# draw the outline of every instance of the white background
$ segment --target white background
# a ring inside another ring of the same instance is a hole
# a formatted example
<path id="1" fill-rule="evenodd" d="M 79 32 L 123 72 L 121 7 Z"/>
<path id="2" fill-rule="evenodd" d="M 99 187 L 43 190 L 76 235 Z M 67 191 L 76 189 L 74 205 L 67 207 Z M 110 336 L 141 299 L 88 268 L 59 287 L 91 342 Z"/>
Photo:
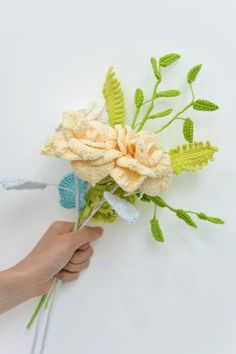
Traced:
<path id="1" fill-rule="evenodd" d="M 1 163 L 0 178 L 23 177 L 54 183 L 70 169 L 70 165 L 61 160 L 41 156 L 39 152 L 44 140 L 59 122 L 62 111 L 81 107 L 100 95 L 106 70 L 110 65 L 114 65 L 124 88 L 130 120 L 133 113 L 133 94 L 136 87 L 143 87 L 147 96 L 151 93 L 153 79 L 148 58 L 172 52 L 182 53 L 182 60 L 165 71 L 166 81 L 161 88 L 180 88 L 183 92 L 181 98 L 162 104 L 176 108 L 189 100 L 190 96 L 185 80 L 186 70 L 198 63 L 205 64 L 195 86 L 197 96 L 209 99 L 219 104 L 220 110 L 213 113 L 189 112 L 196 124 L 195 139 L 210 140 L 221 148 L 214 162 L 196 174 L 184 174 L 175 178 L 165 198 L 171 204 L 178 207 L 202 211 L 225 218 L 227 224 L 220 226 L 200 222 L 197 230 L 190 228 L 166 210 L 160 210 L 159 217 L 166 240 L 164 244 L 155 243 L 150 234 L 149 225 L 152 208 L 141 206 L 141 220 L 135 225 L 128 225 L 122 221 L 106 227 L 104 237 L 94 245 L 95 251 L 92 263 L 77 283 L 67 285 L 59 290 L 55 305 L 45 354 L 145 354 L 236 354 L 236 310 L 235 257 L 236 239 L 234 223 L 235 215 L 235 125 L 236 9 L 235 1 L 186 0 L 172 1 L 113 1 L 109 0 L 91 1 L 72 0 L 64 1 L 0 0 L 0 145 Z M 0 268 L 4 269 L 14 264 L 29 252 L 51 222 L 57 219 L 74 220 L 74 213 L 62 209 L 57 203 L 57 192 L 53 187 L 44 191 L 26 192 L 7 192 L 0 189 Z M 36 299 L 26 303 L 0 317 L 0 354 L 28 354 L 34 332 L 26 333 L 25 325 L 36 304 Z M 163 146 L 168 149 L 184 142 L 181 133 L 181 121 L 159 136 Z"/>

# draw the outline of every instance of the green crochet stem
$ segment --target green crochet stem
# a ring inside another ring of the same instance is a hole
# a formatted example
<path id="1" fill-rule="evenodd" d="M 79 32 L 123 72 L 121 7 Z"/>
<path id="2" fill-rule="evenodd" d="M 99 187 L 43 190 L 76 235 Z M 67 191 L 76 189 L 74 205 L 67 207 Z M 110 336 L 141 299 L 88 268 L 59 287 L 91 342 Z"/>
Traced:
<path id="1" fill-rule="evenodd" d="M 139 114 L 141 108 L 144 104 L 144 103 L 139 107 L 137 108 L 135 113 L 134 116 L 132 124 L 132 129 L 135 129 L 137 120 L 137 118 Z"/>
<path id="2" fill-rule="evenodd" d="M 194 102 L 194 101 L 193 99 L 190 103 L 181 110 L 167 123 L 161 128 L 156 131 L 155 133 L 159 133 L 161 132 L 168 127 L 176 120 L 180 118 L 179 116 L 186 111 L 191 107 L 192 107 L 192 106 Z"/>
<path id="3" fill-rule="evenodd" d="M 150 103 L 148 108 L 143 118 L 140 123 L 138 128 L 137 131 L 138 132 L 142 130 L 147 120 L 148 120 L 151 113 L 154 107 L 154 102 L 156 98 L 157 94 L 157 89 L 161 81 L 161 79 L 160 79 L 158 80 L 157 80 L 154 86 L 152 97 L 150 101 Z"/>
<path id="4" fill-rule="evenodd" d="M 28 329 L 30 329 L 40 311 L 46 300 L 47 296 L 48 295 L 42 295 L 34 312 L 31 318 L 26 327 Z"/>
<path id="5" fill-rule="evenodd" d="M 190 90 L 192 95 L 192 101 L 180 111 L 167 123 L 161 128 L 154 133 L 159 133 L 161 132 L 168 127 L 176 120 L 184 120 L 187 118 L 180 117 L 180 115 L 190 108 L 191 107 L 192 107 L 194 103 L 195 97 L 192 85 L 193 84 L 189 83 Z"/>
<path id="6" fill-rule="evenodd" d="M 48 307 L 50 302 L 54 295 L 57 287 L 59 283 L 59 280 L 58 279 L 54 279 L 53 285 L 52 286 L 47 296 L 46 302 L 45 305 L 45 309 L 46 311 Z"/>

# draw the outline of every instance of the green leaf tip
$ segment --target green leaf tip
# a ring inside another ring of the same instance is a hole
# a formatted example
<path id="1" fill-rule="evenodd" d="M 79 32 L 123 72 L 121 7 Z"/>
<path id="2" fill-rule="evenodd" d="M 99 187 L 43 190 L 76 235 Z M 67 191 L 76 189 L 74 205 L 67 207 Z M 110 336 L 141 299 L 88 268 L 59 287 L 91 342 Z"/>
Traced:
<path id="1" fill-rule="evenodd" d="M 152 57 L 150 60 L 154 75 L 155 76 L 157 80 L 161 80 L 161 75 L 158 69 L 157 61 L 155 57 Z"/>
<path id="2" fill-rule="evenodd" d="M 136 108 L 140 108 L 142 106 L 144 99 L 144 97 L 143 90 L 139 88 L 137 88 L 135 92 L 135 102 Z"/>
<path id="3" fill-rule="evenodd" d="M 189 142 L 190 143 L 194 142 L 193 141 L 194 128 L 194 124 L 192 120 L 189 118 L 185 118 L 183 125 L 183 133 L 185 140 Z"/>
<path id="4" fill-rule="evenodd" d="M 197 170 L 202 168 L 207 165 L 209 161 L 214 161 L 213 154 L 218 151 L 218 148 L 211 145 L 209 141 L 206 142 L 196 142 L 182 145 L 170 150 L 169 153 L 173 172 L 178 175 L 185 171 L 189 171 L 194 172 Z"/>
<path id="5" fill-rule="evenodd" d="M 152 217 L 154 218 L 150 220 L 152 234 L 155 240 L 159 242 L 164 242 L 164 239 L 163 234 L 158 221 L 156 217 Z"/>
<path id="6" fill-rule="evenodd" d="M 188 213 L 181 209 L 177 209 L 176 212 L 176 216 L 181 219 L 187 224 L 192 227 L 197 228 L 197 226 L 195 222 L 193 220 Z"/>
<path id="7" fill-rule="evenodd" d="M 165 67 L 166 67 L 177 61 L 177 60 L 181 58 L 181 56 L 179 54 L 175 53 L 171 53 L 169 54 L 168 54 L 164 56 L 162 56 L 159 60 L 159 62 L 160 66 Z"/>
<path id="8" fill-rule="evenodd" d="M 215 104 L 207 100 L 203 99 L 197 99 L 193 104 L 193 109 L 200 111 L 214 111 L 219 109 L 219 107 Z"/>
<path id="9" fill-rule="evenodd" d="M 197 64 L 199 65 L 196 65 L 190 69 L 187 75 L 187 81 L 190 85 L 191 84 L 195 81 L 198 74 L 202 67 L 202 64 Z"/>
<path id="10" fill-rule="evenodd" d="M 116 77 L 114 76 L 116 75 L 113 69 L 113 67 L 110 67 L 108 71 L 106 76 L 104 85 L 103 90 L 104 97 L 106 102 L 106 107 L 109 119 L 109 121 L 110 125 L 114 127 L 117 123 L 118 124 L 124 125 L 125 121 L 125 110 L 124 97 L 123 92 L 121 88 L 120 83 Z"/>
<path id="11" fill-rule="evenodd" d="M 219 224 L 224 224 L 224 221 L 221 219 L 217 217 L 212 217 L 208 216 L 204 213 L 198 213 L 196 214 L 199 219 L 208 221 L 212 223 Z"/>
<path id="12" fill-rule="evenodd" d="M 156 98 L 165 97 L 176 97 L 182 94 L 181 93 L 179 90 L 167 90 L 165 91 L 161 91 L 157 93 Z"/>

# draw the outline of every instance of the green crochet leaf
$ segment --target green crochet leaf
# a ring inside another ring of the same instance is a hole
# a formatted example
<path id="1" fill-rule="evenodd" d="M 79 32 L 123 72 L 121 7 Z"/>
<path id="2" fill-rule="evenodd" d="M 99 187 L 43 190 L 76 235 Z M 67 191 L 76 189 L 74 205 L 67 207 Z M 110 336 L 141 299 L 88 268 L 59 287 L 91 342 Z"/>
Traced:
<path id="1" fill-rule="evenodd" d="M 192 120 L 190 118 L 186 118 L 184 121 L 183 126 L 183 133 L 185 140 L 189 142 L 190 143 L 194 142 L 193 141 L 194 128 L 194 124 Z"/>
<path id="2" fill-rule="evenodd" d="M 202 67 L 202 64 L 197 64 L 199 65 L 196 65 L 190 69 L 187 75 L 187 82 L 190 84 L 194 82 L 198 74 Z"/>
<path id="3" fill-rule="evenodd" d="M 159 61 L 160 66 L 165 67 L 169 66 L 170 65 L 176 61 L 181 57 L 179 54 L 175 53 L 172 53 L 168 54 L 160 58 Z"/>
<path id="4" fill-rule="evenodd" d="M 167 90 L 165 91 L 161 91 L 157 93 L 156 98 L 165 97 L 176 97 L 182 94 L 181 93 L 179 90 Z"/>
<path id="5" fill-rule="evenodd" d="M 209 161 L 214 161 L 213 154 L 218 151 L 218 148 L 212 146 L 208 140 L 207 142 L 196 142 L 179 146 L 169 151 L 173 172 L 178 175 L 185 171 L 190 171 L 194 172 L 199 169 L 207 165 Z"/>
<path id="6" fill-rule="evenodd" d="M 153 114 L 150 116 L 149 115 L 149 119 L 152 119 L 159 118 L 167 116 L 172 113 L 173 109 L 166 109 L 166 110 Z"/>
<path id="7" fill-rule="evenodd" d="M 154 74 L 157 80 L 160 80 L 161 79 L 161 75 L 158 69 L 157 62 L 156 58 L 153 57 L 150 59 L 153 71 Z"/>
<path id="8" fill-rule="evenodd" d="M 164 239 L 163 234 L 158 221 L 156 217 L 152 217 L 154 218 L 150 220 L 152 234 L 155 240 L 159 242 L 164 242 Z"/>
<path id="9" fill-rule="evenodd" d="M 104 85 L 103 92 L 106 102 L 106 107 L 108 114 L 110 124 L 114 127 L 117 123 L 118 124 L 124 125 L 125 121 L 125 110 L 124 97 L 123 92 L 121 88 L 120 83 L 115 76 L 115 72 L 113 71 L 113 67 L 110 67 L 106 76 L 105 82 Z"/>
<path id="10" fill-rule="evenodd" d="M 181 219 L 187 224 L 192 227 L 197 228 L 197 226 L 193 220 L 188 213 L 181 209 L 177 209 L 176 212 L 175 211 L 177 217 Z"/>
<path id="11" fill-rule="evenodd" d="M 114 187 L 115 183 L 110 177 L 106 177 L 106 178 L 99 182 L 93 187 L 90 187 L 86 194 L 85 199 L 85 206 L 80 216 L 80 221 L 85 219 L 90 213 L 92 209 L 98 205 L 101 201 L 103 197 L 104 192 L 107 191 L 111 192 Z M 118 215 L 106 201 L 99 209 L 95 215 L 93 216 L 92 220 L 97 221 L 102 221 L 106 223 L 112 223 L 117 219 Z M 135 195 L 125 195 L 128 194 L 119 187 L 114 194 L 119 197 L 124 199 L 130 203 L 135 205 L 136 199 Z"/>
<path id="12" fill-rule="evenodd" d="M 193 109 L 201 111 L 214 111 L 219 109 L 219 107 L 215 104 L 207 100 L 203 99 L 200 99 L 196 100 L 193 104 Z"/>
<path id="13" fill-rule="evenodd" d="M 167 206 L 167 205 L 165 201 L 159 196 L 156 196 L 154 197 L 151 196 L 149 197 L 152 202 L 156 205 L 162 208 L 168 207 Z"/>
<path id="14" fill-rule="evenodd" d="M 142 106 L 144 99 L 144 97 L 143 90 L 139 88 L 137 88 L 135 92 L 135 102 L 136 108 L 140 108 Z"/>
<path id="15" fill-rule="evenodd" d="M 205 215 L 207 214 L 202 213 L 198 213 L 196 214 L 199 219 L 208 221 L 212 223 L 219 224 L 224 224 L 224 221 L 221 219 L 217 217 L 212 217 Z"/>

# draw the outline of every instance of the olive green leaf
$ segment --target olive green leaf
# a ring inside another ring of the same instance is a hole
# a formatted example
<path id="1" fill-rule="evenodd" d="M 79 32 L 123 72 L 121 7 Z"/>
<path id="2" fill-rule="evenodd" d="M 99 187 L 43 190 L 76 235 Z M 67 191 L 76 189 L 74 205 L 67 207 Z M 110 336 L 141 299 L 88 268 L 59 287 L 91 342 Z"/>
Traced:
<path id="1" fill-rule="evenodd" d="M 219 224 L 224 224 L 224 221 L 221 219 L 217 217 L 212 217 L 205 215 L 207 214 L 202 213 L 198 213 L 196 214 L 198 218 L 204 220 L 208 221 L 212 223 Z"/>
<path id="2" fill-rule="evenodd" d="M 193 141 L 194 128 L 194 124 L 192 120 L 190 118 L 186 118 L 184 121 L 183 126 L 183 133 L 185 140 L 189 142 L 190 143 L 194 142 Z"/>
<path id="3" fill-rule="evenodd" d="M 179 90 L 167 90 L 165 91 L 161 91 L 156 94 L 156 98 L 165 97 L 176 97 L 182 94 L 181 93 Z"/>
<path id="4" fill-rule="evenodd" d="M 121 88 L 120 83 L 115 76 L 115 72 L 113 71 L 113 67 L 110 67 L 106 76 L 105 82 L 104 85 L 103 92 L 106 102 L 106 107 L 109 119 L 109 124 L 110 122 L 111 126 L 115 126 L 116 124 L 120 124 L 124 125 L 125 121 L 125 108 L 123 92 Z"/>
<path id="5" fill-rule="evenodd" d="M 140 197 L 141 201 L 147 202 L 150 202 L 151 201 L 150 197 L 146 194 L 142 194 L 141 199 Z"/>
<path id="6" fill-rule="evenodd" d="M 161 75 L 158 69 L 157 62 L 156 58 L 153 57 L 150 59 L 153 71 L 154 74 L 157 80 L 160 80 L 161 79 Z"/>
<path id="7" fill-rule="evenodd" d="M 156 217 L 154 215 L 153 219 L 150 220 L 152 234 L 155 240 L 159 242 L 164 242 L 164 239 L 163 234 L 158 221 Z"/>
<path id="8" fill-rule="evenodd" d="M 187 75 L 187 82 L 190 84 L 194 82 L 198 74 L 202 67 L 202 64 L 197 64 L 199 65 L 196 65 L 190 69 Z"/>
<path id="9" fill-rule="evenodd" d="M 166 109 L 166 110 L 153 114 L 150 116 L 149 115 L 149 119 L 152 119 L 159 118 L 167 116 L 172 113 L 173 109 Z"/>
<path id="10" fill-rule="evenodd" d="M 197 226 L 193 220 L 188 213 L 181 209 L 177 209 L 176 212 L 176 216 L 181 219 L 187 224 L 192 227 L 197 228 Z"/>
<path id="11" fill-rule="evenodd" d="M 215 104 L 207 100 L 203 99 L 197 99 L 193 104 L 193 109 L 201 111 L 214 111 L 220 108 Z"/>
<path id="12" fill-rule="evenodd" d="M 185 171 L 190 171 L 194 172 L 197 170 L 202 168 L 207 165 L 209 161 L 214 161 L 213 154 L 218 151 L 218 147 L 213 147 L 209 141 L 206 142 L 196 142 L 182 145 L 170 150 L 169 153 L 173 172 L 178 175 Z"/>
<path id="13" fill-rule="evenodd" d="M 167 203 L 159 196 L 151 196 L 149 197 L 152 202 L 156 205 L 163 208 L 167 207 Z"/>
<path id="14" fill-rule="evenodd" d="M 144 99 L 144 97 L 143 90 L 139 88 L 137 88 L 135 92 L 135 102 L 136 108 L 140 108 L 142 106 Z"/>
<path id="15" fill-rule="evenodd" d="M 181 57 L 179 54 L 175 53 L 172 53 L 168 54 L 160 58 L 159 61 L 160 66 L 165 67 L 169 66 L 170 65 L 176 61 Z"/>

